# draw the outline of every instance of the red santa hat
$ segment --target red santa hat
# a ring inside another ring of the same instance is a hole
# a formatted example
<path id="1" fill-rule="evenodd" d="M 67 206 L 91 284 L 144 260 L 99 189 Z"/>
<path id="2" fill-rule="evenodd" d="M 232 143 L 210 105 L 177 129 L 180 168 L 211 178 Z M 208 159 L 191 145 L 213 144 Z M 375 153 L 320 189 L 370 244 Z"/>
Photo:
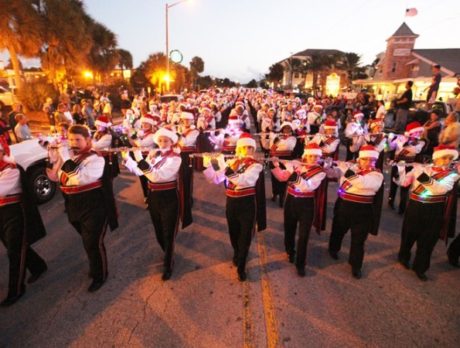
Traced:
<path id="1" fill-rule="evenodd" d="M 357 112 L 356 113 L 355 112 L 353 116 L 356 120 L 356 118 L 363 118 L 364 116 L 365 115 L 361 112 Z"/>
<path id="2" fill-rule="evenodd" d="M 453 160 L 456 160 L 459 156 L 458 150 L 455 147 L 446 145 L 438 145 L 440 146 L 434 148 L 434 151 L 432 156 L 433 160 L 443 157 L 448 155 L 453 156 Z"/>
<path id="3" fill-rule="evenodd" d="M 283 122 L 280 127 L 280 131 L 281 130 L 285 127 L 290 127 L 292 131 L 293 129 L 294 131 L 294 127 L 291 122 Z"/>
<path id="4" fill-rule="evenodd" d="M 151 125 L 154 126 L 158 125 L 159 121 L 160 121 L 158 117 L 148 114 L 146 114 L 140 118 L 140 122 L 142 123 L 146 123 Z"/>
<path id="5" fill-rule="evenodd" d="M 378 159 L 379 155 L 379 153 L 375 147 L 371 145 L 364 145 L 363 147 L 362 145 L 359 151 L 359 158 L 373 158 Z"/>
<path id="6" fill-rule="evenodd" d="M 313 142 L 311 142 L 307 144 L 304 149 L 303 156 L 310 155 L 322 156 L 322 151 L 320 147 L 317 143 Z"/>
<path id="7" fill-rule="evenodd" d="M 326 120 L 324 124 L 324 129 L 327 130 L 325 129 L 330 129 L 337 130 L 338 127 L 336 121 L 334 120 Z"/>
<path id="8" fill-rule="evenodd" d="M 158 145 L 158 138 L 162 136 L 170 138 L 173 144 L 176 144 L 178 140 L 178 137 L 176 133 L 169 129 L 165 127 L 161 127 L 157 132 L 156 131 L 153 137 L 155 143 Z"/>
<path id="9" fill-rule="evenodd" d="M 406 127 L 405 133 L 408 137 L 409 136 L 415 133 L 423 132 L 424 130 L 424 129 L 420 123 L 416 121 L 412 121 L 414 122 L 410 122 Z"/>
<path id="10" fill-rule="evenodd" d="M 98 126 L 107 128 L 111 126 L 112 125 L 109 120 L 107 116 L 102 115 L 100 116 L 99 116 L 95 122 L 95 125 Z"/>
<path id="11" fill-rule="evenodd" d="M 230 125 L 240 125 L 242 122 L 238 117 L 236 114 L 232 114 L 229 116 L 228 123 Z"/>
<path id="12" fill-rule="evenodd" d="M 183 120 L 192 120 L 192 121 L 194 120 L 194 116 L 193 113 L 187 112 L 181 112 L 181 114 L 180 119 Z"/>
<path id="13" fill-rule="evenodd" d="M 256 142 L 251 136 L 249 133 L 242 133 L 237 141 L 236 146 L 236 147 L 249 146 L 256 148 Z"/>

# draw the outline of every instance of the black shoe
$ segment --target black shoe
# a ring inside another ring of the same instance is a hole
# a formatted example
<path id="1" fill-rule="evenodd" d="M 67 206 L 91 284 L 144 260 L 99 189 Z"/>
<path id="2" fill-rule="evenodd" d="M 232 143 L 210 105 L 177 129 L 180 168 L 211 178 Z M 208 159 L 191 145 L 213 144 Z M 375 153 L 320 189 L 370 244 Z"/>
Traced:
<path id="1" fill-rule="evenodd" d="M 330 250 L 328 251 L 330 256 L 335 260 L 336 260 L 340 259 L 338 257 L 338 253 Z"/>
<path id="2" fill-rule="evenodd" d="M 240 268 L 239 266 L 237 273 L 238 273 L 238 279 L 241 283 L 242 282 L 246 281 L 247 277 L 247 276 L 246 272 L 244 268 Z"/>
<path id="3" fill-rule="evenodd" d="M 105 280 L 93 280 L 91 284 L 88 289 L 88 292 L 92 293 L 95 292 L 101 288 L 105 282 Z"/>
<path id="4" fill-rule="evenodd" d="M 398 262 L 406 269 L 410 269 L 410 265 L 409 261 L 404 259 L 405 258 L 399 257 L 398 258 Z"/>
<path id="5" fill-rule="evenodd" d="M 169 269 L 165 269 L 162 276 L 162 280 L 165 281 L 169 280 L 171 278 L 172 274 L 172 269 L 168 268 Z"/>
<path id="6" fill-rule="evenodd" d="M 35 274 L 33 274 L 28 278 L 27 283 L 30 284 L 31 284 L 37 281 L 47 270 L 48 269 L 46 265 L 45 265 L 44 269 L 39 272 Z"/>
<path id="7" fill-rule="evenodd" d="M 288 259 L 290 263 L 295 263 L 296 257 L 296 256 L 295 252 L 290 252 L 292 253 L 288 253 Z"/>
<path id="8" fill-rule="evenodd" d="M 361 279 L 362 277 L 362 271 L 359 269 L 356 269 L 352 270 L 352 276 L 356 279 Z"/>
<path id="9" fill-rule="evenodd" d="M 428 279 L 429 278 L 425 275 L 426 274 L 421 272 L 415 271 L 416 274 L 418 278 L 422 281 L 427 281 Z"/>
<path id="10" fill-rule="evenodd" d="M 460 266 L 459 261 L 457 256 L 457 258 L 449 255 L 448 258 L 448 260 L 449 264 L 453 266 L 453 267 L 460 268 Z"/>
<path id="11" fill-rule="evenodd" d="M 394 203 L 393 199 L 389 198 L 388 201 L 388 206 L 393 210 L 395 210 Z"/>
<path id="12" fill-rule="evenodd" d="M 1 307 L 7 307 L 12 305 L 18 301 L 24 294 L 25 293 L 25 289 L 23 289 L 20 293 L 14 296 L 9 296 L 4 299 L 0 304 Z"/>
<path id="13" fill-rule="evenodd" d="M 306 275 L 306 273 L 305 268 L 301 267 L 297 267 L 297 274 L 301 277 L 305 277 Z"/>
<path id="14" fill-rule="evenodd" d="M 273 202 L 277 201 L 276 200 L 277 195 L 273 194 L 271 200 Z"/>

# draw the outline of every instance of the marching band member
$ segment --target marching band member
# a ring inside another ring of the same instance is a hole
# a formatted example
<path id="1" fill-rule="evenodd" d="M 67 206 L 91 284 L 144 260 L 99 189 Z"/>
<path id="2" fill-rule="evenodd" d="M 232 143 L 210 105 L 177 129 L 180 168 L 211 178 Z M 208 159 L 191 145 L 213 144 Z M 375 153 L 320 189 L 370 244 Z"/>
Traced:
<path id="1" fill-rule="evenodd" d="M 336 121 L 328 120 L 323 124 L 324 134 L 320 133 L 316 134 L 311 141 L 319 145 L 322 151 L 322 156 L 327 157 L 334 158 L 332 159 L 337 160 L 338 156 L 338 152 L 340 141 L 338 137 L 338 127 Z"/>
<path id="2" fill-rule="evenodd" d="M 111 124 L 109 120 L 106 116 L 102 115 L 95 120 L 96 132 L 93 136 L 92 145 L 93 150 L 97 152 L 104 157 L 105 164 L 110 172 L 112 177 L 113 178 L 117 177 L 120 172 L 118 161 L 118 158 L 116 154 L 104 151 L 111 147 L 112 143 L 112 135 L 110 129 Z"/>
<path id="3" fill-rule="evenodd" d="M 425 141 L 419 139 L 423 133 L 424 129 L 419 122 L 414 121 L 407 125 L 405 134 L 396 136 L 395 138 L 390 140 L 389 146 L 391 150 L 395 150 L 395 155 L 394 162 L 397 163 L 401 161 L 405 163 L 413 163 L 420 160 L 420 156 L 425 144 Z M 391 173 L 390 191 L 388 201 L 389 206 L 394 210 L 394 202 L 399 185 L 400 187 L 400 201 L 398 213 L 402 215 L 406 207 L 409 188 L 401 185 L 398 180 L 405 170 L 402 166 L 393 165 Z"/>
<path id="4" fill-rule="evenodd" d="M 306 147 L 302 157 L 302 162 L 296 161 L 285 162 L 285 170 L 281 169 L 278 162 L 273 163 L 275 167 L 272 171 L 273 175 L 280 181 L 287 181 L 287 195 L 284 207 L 284 239 L 285 249 L 288 255 L 289 262 L 295 263 L 298 275 L 302 277 L 305 276 L 305 270 L 307 247 L 310 231 L 315 215 L 319 213 L 319 210 L 315 203 L 315 192 L 326 176 L 322 166 L 318 165 L 318 161 L 322 155 L 321 148 L 315 143 L 310 143 Z M 299 232 L 297 242 L 297 249 L 295 246 L 295 240 L 297 225 L 299 225 Z M 296 248 L 298 253 L 296 259 Z"/>
<path id="5" fill-rule="evenodd" d="M 219 184 L 225 181 L 227 199 L 226 208 L 226 215 L 229 231 L 231 243 L 234 251 L 233 264 L 237 266 L 238 280 L 245 281 L 247 277 L 246 272 L 246 264 L 252 236 L 254 232 L 256 219 L 259 231 L 265 229 L 265 205 L 263 175 L 263 165 L 253 158 L 256 148 L 256 141 L 247 133 L 243 133 L 237 143 L 236 158 L 225 162 L 222 155 L 220 159 L 212 158 L 207 164 L 207 169 L 203 172 L 207 180 L 215 184 Z"/>
<path id="6" fill-rule="evenodd" d="M 318 104 L 317 104 L 312 107 L 312 111 L 308 112 L 307 117 L 308 122 L 310 129 L 310 134 L 314 134 L 318 133 L 320 125 L 321 125 L 322 121 L 322 109 L 323 111 L 322 105 Z"/>
<path id="7" fill-rule="evenodd" d="M 158 117 L 147 114 L 140 118 L 141 126 L 141 130 L 133 138 L 129 139 L 130 144 L 135 147 L 140 147 L 148 149 L 150 148 L 152 149 L 156 147 L 154 139 L 154 135 L 158 128 L 160 121 Z M 148 181 L 146 177 L 142 175 L 143 176 L 139 176 L 144 198 L 144 202 L 147 202 L 148 194 L 149 191 L 147 185 Z M 143 156 L 147 156 L 149 152 L 148 150 L 143 152 Z"/>
<path id="8" fill-rule="evenodd" d="M 407 168 L 408 172 L 404 170 L 400 171 L 400 182 L 404 185 L 410 185 L 410 191 L 409 202 L 404 217 L 401 238 L 401 244 L 398 256 L 399 261 L 405 268 L 410 269 L 411 248 L 416 242 L 416 250 L 412 268 L 420 280 L 424 281 L 428 279 L 425 273 L 429 268 L 432 252 L 440 235 L 443 225 L 450 222 L 450 213 L 456 214 L 455 210 L 449 213 L 445 222 L 445 212 L 448 193 L 454 189 L 459 178 L 459 167 L 455 168 L 450 167 L 451 161 L 458 159 L 458 152 L 455 148 L 441 145 L 435 148 L 432 156 L 434 165 L 420 165 L 416 164 L 411 168 Z"/>
<path id="9" fill-rule="evenodd" d="M 164 281 L 169 280 L 172 274 L 174 261 L 173 257 L 175 244 L 175 238 L 178 231 L 178 227 L 180 214 L 180 203 L 178 191 L 178 183 L 179 171 L 182 160 L 178 153 L 174 151 L 173 146 L 177 143 L 178 138 L 175 132 L 163 127 L 158 130 L 154 136 L 154 140 L 160 149 L 152 150 L 145 159 L 140 151 L 134 151 L 134 160 L 129 156 L 127 152 L 123 152 L 122 156 L 125 161 L 125 166 L 133 173 L 139 176 L 145 176 L 148 180 L 148 208 L 154 227 L 157 240 L 160 246 L 165 253 L 164 258 L 164 266 L 162 278 Z"/>
<path id="10" fill-rule="evenodd" d="M 112 231 L 118 227 L 117 214 L 110 174 L 104 171 L 105 165 L 104 159 L 91 150 L 91 136 L 88 128 L 81 125 L 74 125 L 69 130 L 68 142 L 70 149 L 63 146 L 49 148 L 49 160 L 53 167 L 46 170 L 50 179 L 59 182 L 64 196 L 66 210 L 69 221 L 81 236 L 89 260 L 90 270 L 90 276 L 93 280 L 88 289 L 89 292 L 95 292 L 105 283 L 108 274 L 107 267 L 107 257 L 104 242 L 105 233 L 109 225 Z"/>
<path id="11" fill-rule="evenodd" d="M 348 140 L 346 159 L 348 161 L 356 158 L 358 154 L 360 148 L 362 144 L 361 140 L 363 135 L 365 134 L 365 130 L 364 126 L 363 121 L 364 114 L 360 112 L 353 114 L 353 121 L 348 123 L 345 128 L 344 133 L 345 136 Z"/>
<path id="12" fill-rule="evenodd" d="M 363 145 L 370 145 L 374 146 L 379 153 L 379 157 L 375 166 L 382 171 L 383 170 L 384 158 L 385 150 L 388 144 L 386 134 L 383 133 L 384 125 L 383 121 L 379 119 L 376 119 L 369 122 L 369 132 L 363 136 Z"/>
<path id="13" fill-rule="evenodd" d="M 296 146 L 297 140 L 293 133 L 293 128 L 292 124 L 288 122 L 284 122 L 281 126 L 280 133 L 271 133 L 270 144 L 270 156 L 285 160 L 292 159 L 294 149 Z M 281 182 L 271 173 L 272 185 L 272 201 L 275 201 L 277 196 L 279 197 L 279 206 L 282 208 L 286 189 L 286 182 Z"/>
<path id="14" fill-rule="evenodd" d="M 199 116 L 198 115 L 197 123 L 197 127 L 199 130 L 203 130 L 216 129 L 216 121 L 214 116 L 211 110 L 207 107 L 203 107 Z"/>
<path id="15" fill-rule="evenodd" d="M 44 237 L 46 233 L 40 214 L 34 202 L 33 195 L 28 188 L 21 168 L 16 166 L 14 159 L 10 154 L 7 142 L 1 139 L 0 144 L 0 238 L 7 250 L 9 262 L 9 270 L 8 293 L 6 297 L 0 304 L 4 307 L 12 305 L 22 297 L 25 291 L 24 279 L 27 268 L 31 274 L 27 283 L 33 283 L 48 269 L 44 260 L 29 246 Z"/>
<path id="16" fill-rule="evenodd" d="M 375 166 L 379 154 L 375 147 L 368 145 L 361 147 L 357 164 L 346 162 L 339 162 L 338 167 L 329 169 L 328 176 L 334 176 L 339 177 L 339 181 L 340 187 L 338 191 L 338 198 L 335 205 L 331 236 L 329 242 L 329 253 L 333 259 L 337 260 L 344 236 L 349 229 L 351 230 L 351 247 L 348 261 L 352 268 L 352 274 L 356 279 L 360 279 L 362 275 L 361 271 L 364 255 L 364 245 L 369 233 L 376 235 L 378 231 L 381 209 L 381 202 L 383 195 L 383 175 Z"/>
<path id="17" fill-rule="evenodd" d="M 194 120 L 193 114 L 189 112 L 181 112 L 181 120 L 182 124 L 179 130 L 180 138 L 179 136 L 178 144 L 180 148 L 180 155 L 182 160 L 181 167 L 181 177 L 183 178 L 184 190 L 184 194 L 187 199 L 183 201 L 185 205 L 184 216 L 185 225 L 191 224 L 193 219 L 191 213 L 193 190 L 193 169 L 190 165 L 190 154 L 196 153 L 198 151 L 197 140 L 200 133 L 193 124 Z"/>

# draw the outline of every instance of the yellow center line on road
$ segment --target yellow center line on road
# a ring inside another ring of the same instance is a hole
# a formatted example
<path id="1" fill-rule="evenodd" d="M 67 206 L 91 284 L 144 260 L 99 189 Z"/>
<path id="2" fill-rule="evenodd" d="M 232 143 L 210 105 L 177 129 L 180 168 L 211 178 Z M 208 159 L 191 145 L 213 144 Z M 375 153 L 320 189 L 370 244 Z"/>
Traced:
<path id="1" fill-rule="evenodd" d="M 264 312 L 265 322 L 267 341 L 267 348 L 273 348 L 278 346 L 279 338 L 278 326 L 276 316 L 273 299 L 271 291 L 268 273 L 266 269 L 267 259 L 267 253 L 266 249 L 264 236 L 263 232 L 259 233 L 256 233 L 257 244 L 259 256 L 259 263 L 261 271 L 261 281 L 262 299 Z"/>
<path id="2" fill-rule="evenodd" d="M 243 282 L 243 311 L 244 315 L 243 322 L 243 342 L 244 348 L 254 348 L 255 346 L 254 339 L 255 341 L 254 334 L 254 327 L 251 314 L 249 300 L 249 286 L 248 282 Z"/>

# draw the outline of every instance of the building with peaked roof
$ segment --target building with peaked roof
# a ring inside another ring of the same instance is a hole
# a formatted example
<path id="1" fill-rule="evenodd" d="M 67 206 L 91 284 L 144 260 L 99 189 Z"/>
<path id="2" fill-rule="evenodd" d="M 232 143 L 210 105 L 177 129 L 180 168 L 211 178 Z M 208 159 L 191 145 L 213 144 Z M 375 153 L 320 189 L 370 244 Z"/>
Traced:
<path id="1" fill-rule="evenodd" d="M 460 48 L 428 49 L 415 49 L 416 39 L 420 36 L 412 31 L 406 23 L 402 23 L 395 33 L 387 39 L 387 46 L 385 52 L 378 55 L 379 61 L 376 66 L 375 73 L 373 78 L 353 81 L 353 84 L 359 86 L 369 89 L 373 89 L 378 98 L 390 99 L 402 92 L 405 84 L 409 79 L 414 81 L 413 91 L 414 93 L 414 99 L 426 99 L 427 87 L 430 85 L 432 77 L 432 66 L 438 64 L 441 66 L 442 81 L 438 93 L 438 97 L 445 101 L 452 97 L 452 92 L 456 82 L 455 76 L 460 73 Z"/>
<path id="2" fill-rule="evenodd" d="M 305 50 L 298 52 L 279 62 L 284 68 L 283 76 L 280 87 L 303 90 L 311 90 L 313 86 L 314 75 L 310 70 L 306 73 L 298 71 L 293 65 L 294 60 L 298 61 L 306 66 L 313 56 L 335 56 L 345 54 L 342 51 L 334 49 L 305 49 Z M 348 86 L 348 77 L 347 72 L 334 67 L 332 68 L 325 68 L 315 74 L 317 79 L 316 83 L 319 90 L 329 95 L 336 95 L 340 92 L 341 88 Z"/>

